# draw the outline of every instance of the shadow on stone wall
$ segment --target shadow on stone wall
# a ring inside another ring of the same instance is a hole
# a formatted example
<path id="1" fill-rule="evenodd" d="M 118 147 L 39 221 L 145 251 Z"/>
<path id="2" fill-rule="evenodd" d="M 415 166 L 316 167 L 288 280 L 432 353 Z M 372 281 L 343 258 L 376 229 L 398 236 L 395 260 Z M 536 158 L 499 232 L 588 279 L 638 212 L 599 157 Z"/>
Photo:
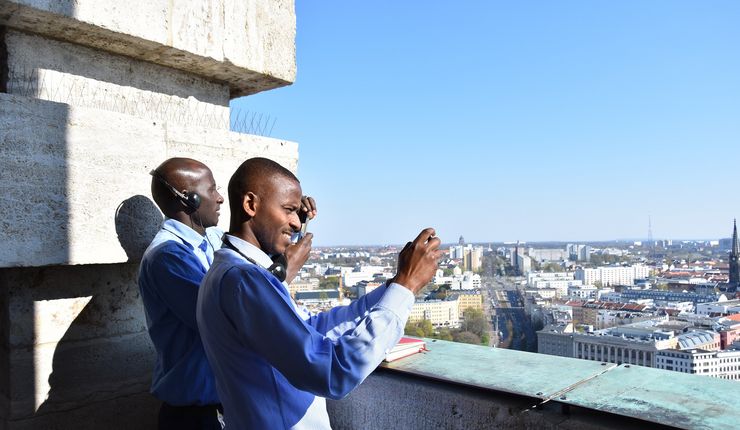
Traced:
<path id="1" fill-rule="evenodd" d="M 136 262 L 138 263 L 147 247 L 158 231 L 163 221 L 162 214 L 152 201 L 148 198 L 142 195 L 135 195 L 123 201 L 118 207 L 115 214 L 115 224 L 118 240 L 128 256 L 128 262 Z"/>
<path id="2" fill-rule="evenodd" d="M 108 245 L 124 247 L 129 263 L 113 264 L 5 268 L 0 270 L 1 297 L 4 340 L 9 348 L 3 350 L 8 380 L 3 388 L 9 388 L 10 406 L 6 424 L 8 429 L 101 429 L 155 428 L 158 402 L 148 394 L 155 354 L 146 330 L 145 319 L 137 285 L 138 263 L 143 252 L 162 222 L 162 215 L 146 196 L 136 195 L 123 201 L 112 216 L 120 242 Z"/>
<path id="3" fill-rule="evenodd" d="M 97 429 L 153 428 L 145 424 L 156 423 L 157 403 L 147 394 L 154 357 L 154 351 L 147 333 L 136 280 L 138 263 L 88 266 L 57 266 L 17 269 L 13 295 L 17 301 L 32 310 L 26 323 L 35 328 L 32 356 L 25 357 L 24 364 L 33 363 L 33 375 L 36 380 L 35 393 L 26 393 L 25 399 L 35 399 L 35 413 L 15 422 L 12 428 Z"/>
<path id="4" fill-rule="evenodd" d="M 144 428 L 155 424 L 159 403 L 148 394 L 154 351 L 146 330 L 143 309 L 140 299 L 137 280 L 139 262 L 146 248 L 156 234 L 163 220 L 161 213 L 150 199 L 142 195 L 135 195 L 121 202 L 113 217 L 120 245 L 126 252 L 129 263 L 91 266 L 66 266 L 37 269 L 37 283 L 32 302 L 63 300 L 64 314 L 57 317 L 57 323 L 64 325 L 65 317 L 74 319 L 53 348 L 51 371 L 48 377 L 48 393 L 36 412 L 34 421 L 46 423 L 53 422 L 58 429 L 101 428 L 128 428 L 133 422 Z M 102 401 L 107 403 L 104 409 L 116 411 L 115 415 L 94 413 Z M 43 359 L 37 361 L 37 372 L 44 371 Z"/>
<path id="5" fill-rule="evenodd" d="M 0 428 L 16 429 L 15 420 L 33 415 L 35 394 L 39 390 L 36 364 L 42 353 L 36 349 L 36 336 L 39 329 L 35 303 L 31 297 L 36 284 L 42 283 L 44 268 L 25 268 L 11 267 L 27 265 L 30 258 L 38 262 L 39 266 L 53 261 L 66 261 L 69 255 L 67 223 L 70 217 L 66 186 L 68 179 L 66 160 L 65 125 L 69 116 L 69 106 L 57 103 L 26 100 L 3 94 L 0 103 L 0 168 L 3 173 L 3 205 L 8 208 L 0 222 L 0 240 L 8 245 L 0 258 L 6 267 L 0 268 L 0 306 L 4 307 L 0 314 L 0 352 L 3 356 L 0 362 Z M 35 219 L 37 230 L 26 228 L 29 217 Z M 47 228 L 58 221 L 64 224 L 65 228 Z M 55 126 L 45 127 L 52 120 Z M 39 108 L 28 108 L 35 103 Z M 28 85 L 37 84 L 31 80 Z"/>

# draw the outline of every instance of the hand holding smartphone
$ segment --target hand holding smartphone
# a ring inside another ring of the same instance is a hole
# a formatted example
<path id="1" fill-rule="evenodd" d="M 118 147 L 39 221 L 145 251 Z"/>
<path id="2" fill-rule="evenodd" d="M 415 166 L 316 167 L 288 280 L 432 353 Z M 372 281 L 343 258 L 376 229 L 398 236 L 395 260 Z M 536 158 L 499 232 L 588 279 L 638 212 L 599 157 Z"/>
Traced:
<path id="1" fill-rule="evenodd" d="M 308 222 L 309 221 L 307 217 L 305 219 L 301 216 L 301 227 L 299 231 L 298 232 L 294 232 L 291 237 L 291 242 L 295 244 L 296 243 L 306 235 Z"/>
<path id="2" fill-rule="evenodd" d="M 303 196 L 301 200 L 302 205 L 298 213 L 301 224 L 301 228 L 299 232 L 294 232 L 291 238 L 292 243 L 297 243 L 300 239 L 304 237 L 307 231 L 308 221 L 316 216 L 317 212 L 315 200 L 311 197 L 307 196 Z"/>

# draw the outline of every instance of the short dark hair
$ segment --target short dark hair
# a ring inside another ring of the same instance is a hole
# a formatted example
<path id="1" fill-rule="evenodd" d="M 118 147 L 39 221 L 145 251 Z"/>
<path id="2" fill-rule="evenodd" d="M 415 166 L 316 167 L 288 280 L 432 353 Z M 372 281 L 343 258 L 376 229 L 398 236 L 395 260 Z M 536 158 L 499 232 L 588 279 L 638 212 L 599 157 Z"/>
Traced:
<path id="1" fill-rule="evenodd" d="M 236 226 L 234 221 L 242 222 L 242 204 L 243 196 L 248 192 L 253 192 L 258 193 L 262 191 L 267 181 L 276 176 L 281 176 L 295 181 L 300 183 L 297 177 L 289 170 L 273 160 L 261 157 L 254 157 L 246 160 L 239 166 L 231 177 L 228 184 L 228 190 L 229 204 L 231 215 L 231 229 L 234 230 Z"/>

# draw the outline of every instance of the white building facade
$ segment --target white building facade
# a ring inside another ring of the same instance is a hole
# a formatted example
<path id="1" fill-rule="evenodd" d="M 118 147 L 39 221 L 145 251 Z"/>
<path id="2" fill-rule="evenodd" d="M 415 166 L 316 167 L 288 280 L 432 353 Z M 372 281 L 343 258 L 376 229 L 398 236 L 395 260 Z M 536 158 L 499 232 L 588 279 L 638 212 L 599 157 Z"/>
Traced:
<path id="1" fill-rule="evenodd" d="M 740 379 L 740 350 L 714 351 L 697 349 L 684 351 L 676 350 L 667 350 L 656 352 L 656 368 L 725 379 L 739 381 Z"/>
<path id="2" fill-rule="evenodd" d="M 460 322 L 459 317 L 459 305 L 457 299 L 453 300 L 436 300 L 418 301 L 414 303 L 409 317 L 409 321 L 414 321 L 429 320 L 434 327 L 458 327 Z"/>
<path id="3" fill-rule="evenodd" d="M 596 284 L 597 282 L 603 286 L 620 285 L 626 285 L 633 286 L 636 279 L 643 279 L 649 276 L 650 270 L 647 266 L 641 265 L 635 265 L 626 267 L 609 267 L 587 268 L 576 268 L 574 276 L 576 280 L 580 280 L 585 284 Z"/>

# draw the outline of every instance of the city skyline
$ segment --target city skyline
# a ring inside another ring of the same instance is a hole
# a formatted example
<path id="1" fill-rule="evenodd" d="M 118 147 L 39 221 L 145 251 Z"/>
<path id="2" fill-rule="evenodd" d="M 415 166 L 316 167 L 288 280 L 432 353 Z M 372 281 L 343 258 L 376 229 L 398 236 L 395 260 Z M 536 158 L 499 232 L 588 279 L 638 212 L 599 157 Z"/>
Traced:
<path id="1" fill-rule="evenodd" d="M 422 227 L 433 226 L 444 242 L 453 243 L 461 234 L 471 242 L 544 241 L 576 242 L 647 239 L 649 220 L 654 239 L 693 240 L 729 238 L 732 220 L 740 213 L 740 204 L 733 196 L 740 127 L 736 119 L 740 114 L 740 62 L 732 42 L 740 37 L 740 4 L 726 1 L 708 4 L 683 1 L 595 3 L 583 1 L 563 3 L 504 3 L 382 2 L 367 4 L 297 2 L 297 80 L 291 86 L 231 102 L 235 109 L 262 112 L 277 119 L 270 136 L 299 142 L 299 175 L 306 193 L 318 198 L 319 217 L 309 225 L 316 246 L 399 244 L 411 239 Z"/>

